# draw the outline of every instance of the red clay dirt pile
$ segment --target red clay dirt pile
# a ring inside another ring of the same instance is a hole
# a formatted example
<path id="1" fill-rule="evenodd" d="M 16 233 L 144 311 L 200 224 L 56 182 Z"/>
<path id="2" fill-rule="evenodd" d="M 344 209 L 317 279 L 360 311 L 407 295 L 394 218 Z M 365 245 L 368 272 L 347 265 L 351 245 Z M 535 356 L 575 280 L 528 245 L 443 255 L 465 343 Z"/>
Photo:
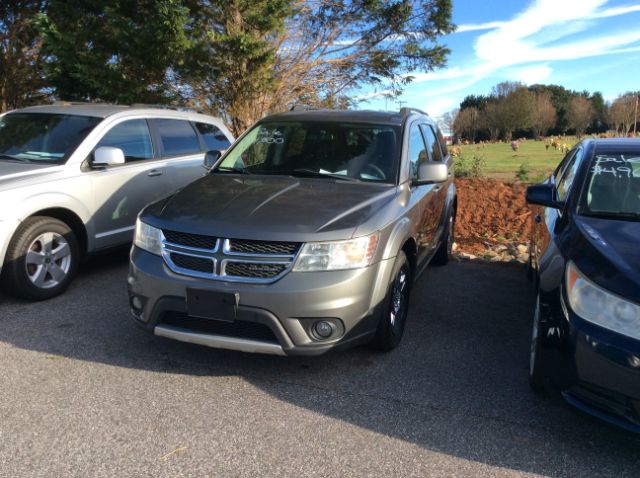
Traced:
<path id="1" fill-rule="evenodd" d="M 526 262 L 528 250 L 527 246 L 531 231 L 530 210 L 525 200 L 526 185 L 519 183 L 508 184 L 498 180 L 483 178 L 479 179 L 455 179 L 458 195 L 458 208 L 455 235 L 455 254 L 462 258 L 481 258 L 494 261 L 513 261 Z"/>

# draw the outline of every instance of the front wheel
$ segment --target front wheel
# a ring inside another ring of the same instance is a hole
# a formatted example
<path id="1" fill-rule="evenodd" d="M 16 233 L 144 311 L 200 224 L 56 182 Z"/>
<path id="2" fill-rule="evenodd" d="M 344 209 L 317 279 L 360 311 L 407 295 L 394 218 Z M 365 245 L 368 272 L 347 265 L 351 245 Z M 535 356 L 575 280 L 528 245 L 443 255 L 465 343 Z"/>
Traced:
<path id="1" fill-rule="evenodd" d="M 10 242 L 3 268 L 3 279 L 8 289 L 13 295 L 30 300 L 45 300 L 58 295 L 64 291 L 71 281 L 77 270 L 80 254 L 78 242 L 72 230 L 63 222 L 53 218 L 33 216 L 27 219 L 21 224 Z"/>
<path id="2" fill-rule="evenodd" d="M 378 350 L 385 351 L 389 351 L 396 347 L 400 342 L 404 332 L 408 310 L 412 279 L 410 266 L 404 251 L 400 251 L 396 258 L 393 271 L 393 281 L 390 286 L 385 302 L 382 316 L 378 325 L 375 336 L 373 340 L 373 344 Z"/>

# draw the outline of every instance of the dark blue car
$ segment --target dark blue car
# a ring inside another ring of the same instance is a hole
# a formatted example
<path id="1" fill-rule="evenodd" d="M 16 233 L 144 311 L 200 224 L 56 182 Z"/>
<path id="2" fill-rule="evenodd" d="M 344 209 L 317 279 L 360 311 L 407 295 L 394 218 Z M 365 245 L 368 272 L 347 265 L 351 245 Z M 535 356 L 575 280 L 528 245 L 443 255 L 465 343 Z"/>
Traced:
<path id="1" fill-rule="evenodd" d="M 533 389 L 556 388 L 568 402 L 586 412 L 633 431 L 640 432 L 640 139 L 606 139 L 602 140 L 584 140 L 567 154 L 552 176 L 543 183 L 527 188 L 527 201 L 533 205 L 534 226 L 531 241 L 530 273 L 534 279 L 537 293 L 532 333 L 529 380 Z"/>

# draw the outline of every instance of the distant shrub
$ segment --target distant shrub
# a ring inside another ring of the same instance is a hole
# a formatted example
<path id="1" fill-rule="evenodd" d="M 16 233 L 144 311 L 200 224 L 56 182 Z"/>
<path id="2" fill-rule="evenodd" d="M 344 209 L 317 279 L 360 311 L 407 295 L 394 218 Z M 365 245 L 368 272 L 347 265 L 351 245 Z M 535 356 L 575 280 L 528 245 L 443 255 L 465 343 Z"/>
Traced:
<path id="1" fill-rule="evenodd" d="M 529 179 L 529 175 L 531 171 L 531 169 L 528 163 L 524 162 L 519 165 L 518 171 L 517 169 L 516 174 L 516 176 L 519 181 L 523 182 L 527 182 Z"/>
<path id="2" fill-rule="evenodd" d="M 470 157 L 461 153 L 455 159 L 453 167 L 455 177 L 462 178 L 468 177 L 473 178 L 478 178 L 483 176 L 484 170 L 486 163 L 485 157 L 479 154 L 474 154 Z"/>

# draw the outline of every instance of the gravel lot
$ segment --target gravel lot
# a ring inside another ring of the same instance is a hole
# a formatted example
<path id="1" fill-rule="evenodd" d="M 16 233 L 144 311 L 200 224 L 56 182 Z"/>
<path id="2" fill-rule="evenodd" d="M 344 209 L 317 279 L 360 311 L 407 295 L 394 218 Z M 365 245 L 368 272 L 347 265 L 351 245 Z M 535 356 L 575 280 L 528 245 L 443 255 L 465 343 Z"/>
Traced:
<path id="1" fill-rule="evenodd" d="M 521 267 L 463 262 L 427 270 L 414 289 L 408 327 L 401 348 L 382 356 L 364 347 L 316 358 L 285 358 L 218 351 L 156 338 L 138 330 L 129 317 L 126 296 L 127 254 L 118 253 L 92 260 L 65 295 L 47 302 L 31 304 L 0 296 L 0 363 L 0 477 L 276 476 L 371 477 L 478 476 L 640 476 L 640 438 L 602 423 L 569 408 L 558 398 L 536 396 L 529 391 L 526 380 L 531 292 Z"/>

